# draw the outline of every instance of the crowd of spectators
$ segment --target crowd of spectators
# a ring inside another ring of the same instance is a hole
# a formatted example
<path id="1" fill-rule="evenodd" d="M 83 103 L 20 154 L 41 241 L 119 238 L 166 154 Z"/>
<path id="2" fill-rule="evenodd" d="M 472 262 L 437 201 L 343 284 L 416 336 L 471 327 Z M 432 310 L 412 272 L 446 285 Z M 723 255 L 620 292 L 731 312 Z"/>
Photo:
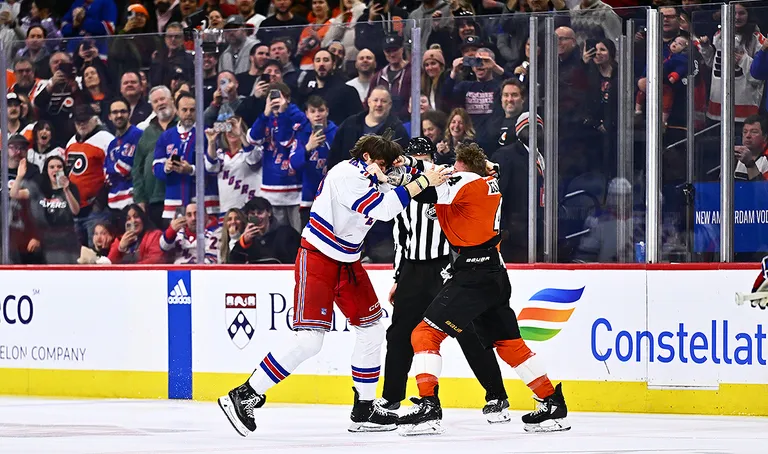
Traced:
<path id="1" fill-rule="evenodd" d="M 457 144 L 477 142 L 493 162 L 501 162 L 505 203 L 501 223 L 506 234 L 503 252 L 506 261 L 527 260 L 527 182 L 527 162 L 528 92 L 536 89 L 544 103 L 544 59 L 539 57 L 538 80 L 529 80 L 530 52 L 544 53 L 544 22 L 539 23 L 537 50 L 530 49 L 528 12 L 556 12 L 559 172 L 560 194 L 586 189 L 595 207 L 585 216 L 575 200 L 561 202 L 563 234 L 581 231 L 564 260 L 613 261 L 630 251 L 642 232 L 642 222 L 635 222 L 627 238 L 617 241 L 615 226 L 634 216 L 616 210 L 621 197 L 643 206 L 644 144 L 636 142 L 633 174 L 627 179 L 617 179 L 619 88 L 617 45 L 628 18 L 635 21 L 634 107 L 637 131 L 644 129 L 647 36 L 644 9 L 627 6 L 655 6 L 663 16 L 663 136 L 665 148 L 686 138 L 687 117 L 694 114 L 697 131 L 718 124 L 721 112 L 719 6 L 688 0 L 679 8 L 660 0 L 652 4 L 630 0 L 370 0 L 153 0 L 5 1 L 0 4 L 0 40 L 7 58 L 8 158 L 12 204 L 11 256 L 14 263 L 196 263 L 196 210 L 205 210 L 205 263 L 293 263 L 316 190 L 326 172 L 344 159 L 360 136 L 390 131 L 403 146 L 411 136 L 411 72 L 421 72 L 419 132 L 437 145 L 436 163 L 452 165 Z M 767 14 L 748 3 L 735 5 L 736 49 L 735 100 L 737 128 L 737 178 L 752 180 L 768 175 L 764 85 L 768 77 L 768 42 L 760 32 Z M 370 262 L 392 262 L 394 255 L 392 224 L 377 222 L 366 240 L 363 257 Z M 671 251 L 684 247 L 684 201 L 665 192 L 665 242 Z M 664 150 L 665 184 L 674 188 L 684 181 L 685 144 Z M 203 99 L 195 98 L 194 30 L 202 33 Z M 421 31 L 420 62 L 412 59 L 412 29 L 415 19 Z M 689 75 L 693 76 L 695 112 L 687 112 Z M 204 140 L 205 162 L 195 162 L 195 141 Z M 203 109 L 205 131 L 195 131 L 196 109 Z M 204 199 L 195 194 L 195 178 L 205 178 Z M 547 164 L 539 153 L 536 161 L 540 178 Z M 541 133 L 544 121 L 537 117 L 536 130 Z"/>

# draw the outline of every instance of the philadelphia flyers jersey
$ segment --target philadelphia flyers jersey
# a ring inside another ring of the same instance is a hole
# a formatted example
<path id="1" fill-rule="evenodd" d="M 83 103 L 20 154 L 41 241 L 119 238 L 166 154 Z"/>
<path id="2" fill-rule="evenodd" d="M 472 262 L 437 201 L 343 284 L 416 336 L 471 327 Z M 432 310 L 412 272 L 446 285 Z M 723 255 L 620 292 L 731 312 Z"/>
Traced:
<path id="1" fill-rule="evenodd" d="M 116 138 L 105 129 L 97 128 L 88 136 L 78 141 L 74 135 L 67 145 L 65 152 L 68 165 L 70 169 L 69 177 L 71 181 L 77 185 L 80 192 L 80 208 L 88 206 L 92 203 L 104 186 L 106 181 L 105 162 L 109 145 Z"/>
<path id="2" fill-rule="evenodd" d="M 441 227 L 450 244 L 455 247 L 466 247 L 477 246 L 487 242 L 497 235 L 500 227 L 501 197 L 498 181 L 495 177 L 485 177 L 469 172 L 455 172 L 446 183 L 436 187 L 437 196 L 436 213 Z"/>

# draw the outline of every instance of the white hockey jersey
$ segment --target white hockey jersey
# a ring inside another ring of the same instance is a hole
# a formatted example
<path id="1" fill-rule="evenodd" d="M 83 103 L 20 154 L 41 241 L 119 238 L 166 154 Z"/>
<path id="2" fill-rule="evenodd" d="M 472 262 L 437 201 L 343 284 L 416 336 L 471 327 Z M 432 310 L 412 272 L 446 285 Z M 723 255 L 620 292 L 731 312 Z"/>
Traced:
<path id="1" fill-rule="evenodd" d="M 173 264 L 196 264 L 196 238 L 194 233 L 188 234 L 185 226 L 176 232 L 169 226 L 160 238 L 160 248 L 167 253 L 175 254 Z M 205 264 L 214 264 L 218 263 L 218 252 L 221 233 L 221 227 L 217 224 L 209 225 L 205 230 Z"/>
<path id="2" fill-rule="evenodd" d="M 379 182 L 375 176 L 368 173 L 364 163 L 354 159 L 347 161 L 343 161 L 332 168 L 319 185 L 317 195 L 311 209 L 309 222 L 302 232 L 302 237 L 329 258 L 342 262 L 349 263 L 357 261 L 360 257 L 364 238 L 376 220 L 390 221 L 407 207 L 411 199 L 405 187 L 399 186 L 394 188 L 385 182 Z"/>
<path id="3" fill-rule="evenodd" d="M 261 196 L 262 170 L 261 165 L 262 153 L 260 148 L 256 148 L 247 144 L 241 151 L 233 155 L 221 149 L 217 149 L 217 158 L 214 163 L 206 152 L 206 171 L 217 174 L 220 208 L 221 213 L 225 213 L 232 208 L 241 209 L 248 201 L 257 196 Z"/>

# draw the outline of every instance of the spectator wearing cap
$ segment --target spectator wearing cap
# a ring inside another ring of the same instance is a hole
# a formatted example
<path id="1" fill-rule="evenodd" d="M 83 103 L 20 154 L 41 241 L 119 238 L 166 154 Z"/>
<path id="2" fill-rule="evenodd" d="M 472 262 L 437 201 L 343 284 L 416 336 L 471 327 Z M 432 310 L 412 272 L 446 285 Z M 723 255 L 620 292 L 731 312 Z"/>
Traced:
<path id="1" fill-rule="evenodd" d="M 530 131 L 528 111 L 517 116 L 513 130 L 505 134 L 501 148 L 491 155 L 490 160 L 499 164 L 499 188 L 505 201 L 501 210 L 501 230 L 506 231 L 501 246 L 501 252 L 505 262 L 524 263 L 528 262 L 528 173 L 529 153 L 528 144 Z M 543 155 L 536 149 L 537 198 L 537 261 L 542 260 L 543 219 L 544 163 Z M 536 129 L 540 144 L 543 144 L 543 121 L 537 116 Z M 512 79 L 506 87 L 522 88 Z M 513 108 L 507 104 L 507 108 Z"/>
<path id="2" fill-rule="evenodd" d="M 46 35 L 46 31 L 42 26 L 36 25 L 28 28 L 25 43 L 25 47 L 19 50 L 16 54 L 16 58 L 26 58 L 31 61 L 35 68 L 35 74 L 47 79 L 51 76 L 49 68 L 50 68 L 49 61 L 51 54 L 48 48 L 45 44 Z"/>
<path id="3" fill-rule="evenodd" d="M 298 42 L 303 26 L 307 25 L 308 21 L 303 17 L 295 15 L 291 10 L 293 6 L 293 0 L 272 0 L 272 4 L 274 8 L 275 14 L 266 18 L 261 24 L 258 33 L 258 37 L 261 42 L 272 43 L 279 37 L 288 38 L 291 43 L 291 48 L 294 49 Z M 282 27 L 280 28 L 270 28 L 272 27 Z"/>
<path id="4" fill-rule="evenodd" d="M 464 9 L 459 9 L 453 12 L 453 28 L 448 28 L 438 27 L 434 28 L 427 41 L 427 45 L 439 44 L 443 52 L 446 61 L 452 61 L 460 55 L 466 55 L 462 48 L 467 44 L 466 39 L 471 36 L 477 37 L 477 41 L 473 43 L 476 49 L 480 47 L 487 40 L 483 40 L 483 31 L 475 16 L 471 11 Z"/>
<path id="5" fill-rule="evenodd" d="M 134 203 L 133 198 L 133 184 L 131 173 L 134 163 L 135 152 L 142 133 L 140 129 L 130 123 L 130 110 L 128 101 L 119 98 L 109 103 L 109 118 L 115 129 L 115 137 L 109 145 L 105 163 L 105 170 L 109 186 L 108 205 L 111 210 L 120 210 Z"/>
<path id="6" fill-rule="evenodd" d="M 367 134 L 381 135 L 390 128 L 393 133 L 393 139 L 402 146 L 407 145 L 409 134 L 392 110 L 392 99 L 386 86 L 380 86 L 374 88 L 367 100 L 368 110 L 348 118 L 341 124 L 332 144 L 328 159 L 328 170 L 342 161 L 350 158 L 349 152 L 354 146 L 358 139 Z"/>
<path id="7" fill-rule="evenodd" d="M 247 24 L 252 26 L 254 30 L 258 30 L 261 24 L 266 18 L 266 17 L 261 14 L 257 13 L 256 2 L 255 0 L 236 0 L 236 13 L 242 16 L 245 20 Z"/>
<path id="8" fill-rule="evenodd" d="M 96 224 L 105 220 L 108 216 L 105 200 L 106 192 L 104 171 L 109 145 L 114 139 L 114 135 L 109 132 L 101 123 L 96 113 L 90 104 L 82 104 L 75 107 L 73 118 L 75 125 L 76 134 L 71 138 L 65 150 L 65 154 L 69 169 L 69 177 L 78 187 L 80 194 L 80 210 L 75 219 L 76 230 L 82 244 L 87 245 L 92 241 L 93 231 Z"/>
<path id="9" fill-rule="evenodd" d="M 388 1 L 370 0 L 368 6 L 358 20 L 355 31 L 355 48 L 360 49 L 367 48 L 373 52 L 377 59 L 377 67 L 384 67 L 388 63 L 384 55 L 383 49 L 386 35 L 396 34 L 403 35 L 405 21 L 408 17 L 408 12 L 398 6 L 394 6 Z"/>
<path id="10" fill-rule="evenodd" d="M 51 57 L 50 62 L 52 78 L 45 83 L 45 88 L 38 91 L 34 97 L 34 104 L 37 109 L 39 118 L 49 120 L 54 126 L 54 144 L 58 146 L 64 146 L 74 133 L 74 127 L 71 117 L 75 104 L 82 102 L 82 94 L 76 80 L 76 75 L 71 58 L 66 52 L 55 52 Z"/>
<path id="11" fill-rule="evenodd" d="M 332 41 L 326 48 L 334 55 L 335 59 L 335 63 L 334 70 L 336 74 L 343 78 L 345 82 L 349 79 L 349 75 L 347 73 L 347 68 L 345 64 L 346 50 L 341 42 L 337 41 Z"/>
<path id="12" fill-rule="evenodd" d="M 178 119 L 175 106 L 170 89 L 164 86 L 153 87 L 149 94 L 149 101 L 154 113 L 139 127 L 144 131 L 138 143 L 131 174 L 134 188 L 134 199 L 145 211 L 154 224 L 158 226 L 164 226 L 162 215 L 164 209 L 165 193 L 165 182 L 156 178 L 153 169 L 154 152 L 156 143 L 163 132 L 176 126 Z"/>
<path id="13" fill-rule="evenodd" d="M 376 71 L 376 59 L 374 54 L 368 48 L 360 50 L 356 58 L 355 67 L 358 76 L 346 82 L 347 85 L 351 86 L 357 90 L 362 105 L 365 105 L 371 83 L 371 80 Z"/>
<path id="14" fill-rule="evenodd" d="M 168 24 L 164 38 L 164 46 L 153 53 L 152 60 L 150 67 L 149 80 L 150 85 L 155 86 L 163 85 L 170 86 L 173 78 L 178 74 L 194 75 L 194 61 L 192 55 L 186 52 L 184 47 L 183 26 L 179 23 L 175 22 Z"/>
<path id="15" fill-rule="evenodd" d="M 114 35 L 117 18 L 117 9 L 114 0 L 74 0 L 69 10 L 62 19 L 61 31 L 64 38 L 75 38 L 68 41 L 67 51 L 71 53 L 76 52 L 80 45 L 81 38 L 88 36 L 96 37 Z M 99 55 L 106 59 L 108 42 L 102 39 L 95 42 Z"/>
<path id="16" fill-rule="evenodd" d="M 339 41 L 345 49 L 345 59 L 340 65 L 348 72 L 349 68 L 354 66 L 358 53 L 358 49 L 355 45 L 355 31 L 358 20 L 363 16 L 366 6 L 361 0 L 342 0 L 339 5 L 340 13 L 335 17 L 330 20 L 331 26 L 324 38 L 322 44 L 323 48 L 328 46 L 335 41 Z"/>
<path id="17" fill-rule="evenodd" d="M 229 71 L 235 74 L 245 73 L 249 71 L 250 67 L 250 61 L 249 57 L 252 48 L 257 45 L 257 40 L 248 34 L 243 16 L 236 15 L 229 17 L 225 23 L 225 27 L 224 36 L 229 46 L 220 54 L 219 61 L 219 71 Z"/>
<path id="18" fill-rule="evenodd" d="M 313 65 L 314 70 L 306 72 L 305 77 L 303 77 L 297 93 L 297 101 L 298 105 L 304 105 L 310 96 L 318 96 L 326 100 L 330 121 L 341 123 L 347 118 L 362 111 L 362 105 L 358 102 L 356 89 L 346 84 L 343 78 L 335 73 L 335 56 L 327 49 L 322 49 L 315 53 Z"/>
<path id="19" fill-rule="evenodd" d="M 27 130 L 31 130 L 32 126 L 27 123 L 26 119 L 23 119 L 21 115 L 21 98 L 15 93 L 11 92 L 6 94 L 7 102 L 7 117 L 8 115 L 6 136 L 9 137 L 15 134 L 25 134 Z"/>
<path id="20" fill-rule="evenodd" d="M 26 154 L 27 161 L 30 166 L 35 165 L 41 173 L 44 169 L 43 164 L 47 158 L 55 155 L 64 158 L 65 152 L 64 148 L 52 145 L 53 131 L 53 127 L 50 121 L 46 120 L 38 120 L 32 129 L 30 144 L 29 148 Z"/>
<path id="21" fill-rule="evenodd" d="M 404 59 L 404 41 L 401 35 L 395 34 L 386 35 L 383 48 L 387 63 L 387 65 L 381 68 L 373 77 L 370 86 L 375 87 L 383 85 L 388 88 L 392 98 L 392 110 L 395 115 L 402 119 L 408 118 L 408 115 L 406 103 L 411 94 L 411 64 Z"/>
<path id="22" fill-rule="evenodd" d="M 288 226 L 278 224 L 274 222 L 272 205 L 265 197 L 255 197 L 242 208 L 248 221 L 244 231 L 230 253 L 230 263 L 239 264 L 273 263 L 278 264 L 289 264 L 295 262 L 300 242 L 300 236 L 298 232 Z"/>
<path id="23" fill-rule="evenodd" d="M 27 264 L 42 263 L 42 258 L 40 254 L 40 242 L 41 238 L 35 218 L 35 211 L 39 211 L 39 207 L 31 207 L 28 200 L 11 197 L 10 202 L 10 253 L 11 263 L 18 264 Z M 37 166 L 25 163 L 21 178 L 19 175 L 20 162 L 24 158 L 29 144 L 26 138 L 19 134 L 13 134 L 8 140 L 8 172 L 9 180 L 5 187 L 14 186 L 16 178 L 20 178 L 19 189 L 33 189 L 33 193 L 38 186 L 39 174 Z"/>
<path id="24" fill-rule="evenodd" d="M 446 70 L 446 63 L 442 52 L 438 45 L 438 47 L 429 49 L 423 54 L 422 63 L 421 93 L 426 95 L 431 109 L 439 110 L 445 112 L 450 110 L 450 100 L 443 95 L 443 87 L 445 80 L 449 74 Z"/>
<path id="25" fill-rule="evenodd" d="M 150 68 L 153 52 L 161 46 L 161 39 L 154 33 L 150 23 L 148 10 L 142 4 L 130 4 L 127 9 L 126 21 L 117 33 L 118 37 L 110 41 L 108 60 L 113 80 L 118 80 L 127 71 L 137 71 L 144 68 Z"/>

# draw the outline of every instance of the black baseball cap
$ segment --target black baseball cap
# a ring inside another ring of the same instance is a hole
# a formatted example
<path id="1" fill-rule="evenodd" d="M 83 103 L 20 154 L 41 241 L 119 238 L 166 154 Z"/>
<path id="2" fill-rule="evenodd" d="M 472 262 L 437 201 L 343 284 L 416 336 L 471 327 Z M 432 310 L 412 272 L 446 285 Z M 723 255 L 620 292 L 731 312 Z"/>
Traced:
<path id="1" fill-rule="evenodd" d="M 403 48 L 404 42 L 403 37 L 397 34 L 390 34 L 385 37 L 383 49 L 386 50 L 395 50 Z"/>

